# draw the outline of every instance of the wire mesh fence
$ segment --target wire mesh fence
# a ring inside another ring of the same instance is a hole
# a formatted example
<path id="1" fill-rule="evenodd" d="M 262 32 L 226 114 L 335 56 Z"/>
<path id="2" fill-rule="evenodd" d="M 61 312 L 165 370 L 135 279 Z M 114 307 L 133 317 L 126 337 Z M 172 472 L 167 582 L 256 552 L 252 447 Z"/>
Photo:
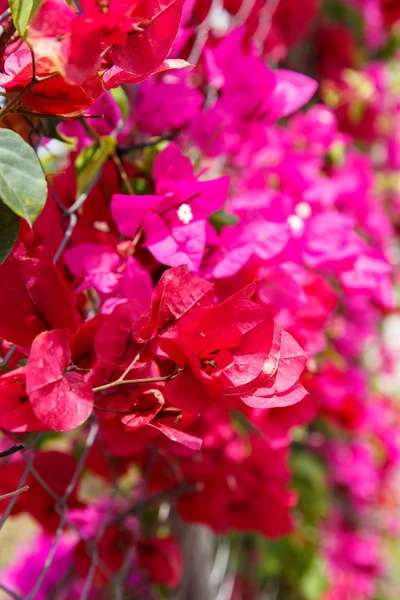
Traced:
<path id="1" fill-rule="evenodd" d="M 147 493 L 146 489 L 153 466 L 162 459 L 154 448 L 141 477 L 128 489 L 117 474 L 118 462 L 107 453 L 99 437 L 99 426 L 94 415 L 82 432 L 70 438 L 69 443 L 77 456 L 71 470 L 71 462 L 65 460 L 66 454 L 51 448 L 55 445 L 48 439 L 43 450 L 46 433 L 35 434 L 29 441 L 13 433 L 16 444 L 1 454 L 0 475 L 5 481 L 17 481 L 15 489 L 1 496 L 0 532 L 6 523 L 22 511 L 29 512 L 45 531 L 45 543 L 41 534 L 29 542 L 28 561 L 21 560 L 21 568 L 29 568 L 29 560 L 33 560 L 32 576 L 25 579 L 24 589 L 12 587 L 15 576 L 6 568 L 0 576 L 0 588 L 4 598 L 31 600 L 35 598 L 79 598 L 83 600 L 93 598 L 151 598 L 150 588 L 137 559 L 137 551 L 145 558 L 147 553 L 156 549 L 140 538 L 145 510 L 153 508 L 164 512 L 165 525 L 170 518 L 170 505 L 176 495 L 185 492 L 185 486 L 154 494 Z M 90 473 L 91 452 L 97 463 L 100 459 L 109 473 L 109 481 L 114 481 L 113 486 L 95 479 Z M 91 500 L 91 508 L 86 508 L 81 501 L 82 496 Z M 10 560 L 10 548 L 3 548 L 2 552 L 6 551 Z M 13 552 L 20 552 L 17 545 Z"/>

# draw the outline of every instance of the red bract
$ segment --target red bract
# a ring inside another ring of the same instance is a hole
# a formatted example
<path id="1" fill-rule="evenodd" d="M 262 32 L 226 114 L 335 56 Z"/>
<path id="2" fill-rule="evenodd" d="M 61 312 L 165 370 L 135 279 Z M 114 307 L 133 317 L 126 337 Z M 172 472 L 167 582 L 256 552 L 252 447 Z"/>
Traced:
<path id="1" fill-rule="evenodd" d="M 133 83 L 138 83 L 160 69 L 168 55 L 178 32 L 184 0 L 172 0 L 164 4 L 154 0 L 144 0 L 138 3 L 131 1 L 121 3 L 108 0 L 99 3 L 89 0 L 83 3 L 84 14 L 77 14 L 61 0 L 45 0 L 30 23 L 28 37 L 30 43 L 37 53 L 48 57 L 53 64 L 66 80 L 74 84 L 83 84 L 99 70 L 102 52 L 107 51 L 113 66 L 104 74 L 110 88 L 124 80 Z M 114 81 L 117 75 L 118 82 Z"/>
<path id="2" fill-rule="evenodd" d="M 58 512 L 54 498 L 62 498 L 68 489 L 73 477 L 76 466 L 76 460 L 69 454 L 57 451 L 47 451 L 36 450 L 33 465 L 35 472 L 31 471 L 26 481 L 29 489 L 25 494 L 21 494 L 13 510 L 13 515 L 25 512 L 31 515 L 48 532 L 55 532 L 60 522 L 60 513 L 63 509 L 60 503 Z M 0 463 L 1 480 L 16 488 L 26 466 L 24 461 L 20 460 L 6 465 Z M 69 490 L 68 501 L 68 506 L 72 508 L 80 506 L 76 493 L 76 484 Z M 1 492 L 6 491 L 6 487 L 1 486 Z"/>
<path id="3" fill-rule="evenodd" d="M 244 412 L 249 420 L 264 433 L 271 448 L 276 449 L 289 446 L 291 442 L 291 430 L 300 425 L 303 425 L 311 421 L 317 415 L 317 409 L 315 400 L 309 395 L 306 398 L 291 408 L 274 408 L 270 410 L 247 408 L 242 408 L 242 412 Z"/>
<path id="4" fill-rule="evenodd" d="M 142 0 L 136 9 L 135 24 L 131 33 L 123 46 L 113 46 L 110 54 L 115 65 L 130 75 L 135 77 L 138 81 L 158 70 L 168 55 L 170 51 L 177 34 L 181 17 L 184 0 Z"/>
<path id="5" fill-rule="evenodd" d="M 152 581 L 160 585 L 165 585 L 169 587 L 173 587 L 177 586 L 181 578 L 183 566 L 183 559 L 175 539 L 171 536 L 163 538 L 156 537 L 138 541 L 138 559 L 139 563 L 148 573 Z"/>
<path id="6" fill-rule="evenodd" d="M 69 347 L 68 338 L 64 332 L 59 330 L 41 333 L 33 342 L 26 368 L 26 374 L 27 390 L 34 413 L 46 428 L 58 431 L 68 431 L 81 425 L 89 416 L 93 407 L 93 393 L 91 385 L 85 381 L 82 374 L 72 371 L 68 371 L 71 359 L 71 352 Z"/>
<path id="7" fill-rule="evenodd" d="M 0 268 L 0 280 L 7 282 L 7 293 L 1 294 L 0 299 L 0 336 L 13 343 L 24 346 L 29 345 L 39 333 L 55 328 L 61 329 L 71 336 L 77 329 L 80 321 L 79 315 L 74 306 L 74 296 L 65 286 L 56 267 L 49 259 L 43 257 L 37 258 L 28 255 L 23 245 L 19 243 L 12 254 Z"/>
<path id="8" fill-rule="evenodd" d="M 125 526 L 112 525 L 106 528 L 106 529 L 97 542 L 96 546 L 98 554 L 98 558 L 108 571 L 113 575 L 119 571 L 124 561 L 125 555 L 128 549 L 132 539 L 132 534 Z M 92 559 L 87 550 L 87 541 L 83 538 L 74 550 L 74 559 L 77 571 L 81 577 L 87 577 L 92 564 Z M 94 583 L 97 585 L 103 585 L 108 580 L 104 573 L 104 569 L 97 567 L 95 562 Z"/>
<path id="9" fill-rule="evenodd" d="M 287 489 L 290 478 L 290 474 L 287 464 L 288 454 L 287 449 L 272 449 L 266 441 L 256 434 L 244 439 L 234 430 L 226 413 L 219 407 L 214 407 L 193 425 L 192 431 L 203 436 L 204 444 L 201 451 L 192 457 L 182 456 L 179 460 L 179 468 L 159 469 L 155 474 L 153 484 L 156 489 L 171 486 L 178 473 L 185 483 L 196 485 L 196 491 L 184 493 L 180 496 L 177 505 L 180 516 L 190 522 L 207 524 L 216 532 L 221 533 L 231 530 L 255 531 L 267 537 L 275 537 L 283 535 L 291 530 L 292 525 L 289 511 L 295 500 L 294 494 Z"/>
<path id="10" fill-rule="evenodd" d="M 108 90 L 119 86 L 124 83 L 129 84 L 138 84 L 148 79 L 149 74 L 144 74 L 140 76 L 130 74 L 115 65 L 114 65 L 106 71 L 103 76 L 103 81 L 105 89 Z M 191 65 L 184 60 L 176 59 L 167 59 L 152 73 L 153 75 L 174 69 L 183 69 Z"/>
<path id="11" fill-rule="evenodd" d="M 249 286 L 218 305 L 194 306 L 175 322 L 158 335 L 159 348 L 184 370 L 166 385 L 166 396 L 174 406 L 195 410 L 201 410 L 218 398 L 225 398 L 232 405 L 240 398 L 248 404 L 266 408 L 288 405 L 300 401 L 306 392 L 296 383 L 305 365 L 306 355 L 291 336 L 279 328 L 274 322 L 272 312 L 249 300 L 254 290 L 254 286 Z"/>
<path id="12" fill-rule="evenodd" d="M 174 405 L 202 409 L 224 392 L 239 387 L 244 393 L 253 380 L 260 375 L 272 345 L 274 326 L 272 312 L 248 300 L 254 288 L 249 288 L 216 306 L 196 307 L 191 310 L 176 323 L 159 336 L 159 344 L 161 349 L 184 370 L 176 379 L 166 385 L 166 393 Z"/>
<path id="13" fill-rule="evenodd" d="M 396 0 L 380 0 L 380 6 L 385 22 L 388 26 L 392 26 L 397 23 L 400 19 L 400 8 Z"/>
<path id="14" fill-rule="evenodd" d="M 54 114 L 65 116 L 74 116 L 79 114 L 94 103 L 103 91 L 101 80 L 96 76 L 87 77 L 81 85 L 76 85 L 69 83 L 60 75 L 56 75 L 56 71 L 46 56 L 35 60 L 37 78 L 49 78 L 32 86 L 22 97 L 21 101 L 24 106 L 39 113 Z M 4 72 L 0 74 L 0 85 L 10 92 L 21 92 L 31 85 L 33 76 L 32 59 L 31 53 L 26 46 L 22 46 L 6 59 L 4 65 Z"/>
<path id="15" fill-rule="evenodd" d="M 112 371 L 118 367 L 127 366 L 141 349 L 141 345 L 133 339 L 133 333 L 137 331 L 143 321 L 142 305 L 136 302 L 132 301 L 117 306 L 111 315 L 106 318 L 96 334 L 95 341 L 95 350 L 97 358 Z M 142 364 L 141 360 L 138 364 Z"/>
<path id="16" fill-rule="evenodd" d="M 285 57 L 288 49 L 297 44 L 311 27 L 312 21 L 316 17 L 320 2 L 320 0 L 308 0 L 301 4 L 290 2 L 290 0 L 280 0 L 277 4 L 272 16 L 272 23 L 266 39 L 264 43 L 264 48 L 266 52 L 270 52 L 274 57 Z M 262 8 L 258 16 L 262 20 Z"/>
<path id="17" fill-rule="evenodd" d="M 168 270 L 163 274 L 153 293 L 150 317 L 148 321 L 141 329 L 137 339 L 146 340 L 151 339 L 162 329 L 171 324 L 182 316 L 193 307 L 204 299 L 209 304 L 212 300 L 213 284 L 190 273 L 186 265 L 182 265 Z"/>
<path id="18" fill-rule="evenodd" d="M 38 420 L 33 411 L 26 392 L 25 381 L 25 370 L 22 368 L 18 368 L 0 377 L 0 427 L 15 432 L 38 431 L 44 429 L 43 424 Z"/>
<path id="19" fill-rule="evenodd" d="M 307 355 L 301 348 L 291 335 L 282 330 L 281 339 L 276 369 L 269 377 L 262 374 L 260 379 L 256 383 L 255 389 L 241 396 L 242 401 L 249 406 L 256 408 L 275 408 L 289 406 L 298 402 L 305 396 L 307 392 L 301 385 L 298 380 L 305 367 L 307 359 Z M 225 395 L 230 395 L 228 391 Z"/>
<path id="20" fill-rule="evenodd" d="M 101 411 L 99 415 L 108 430 L 113 429 L 121 431 L 121 427 L 116 424 L 120 421 L 126 432 L 131 432 L 138 442 L 138 433 L 142 438 L 153 439 L 161 433 L 172 441 L 179 443 L 193 450 L 199 450 L 202 443 L 201 439 L 189 434 L 182 430 L 198 415 L 186 415 L 181 424 L 182 415 L 181 411 L 167 403 L 163 393 L 160 389 L 147 385 L 131 392 L 120 392 L 106 399 L 106 402 L 101 404 Z M 110 448 L 112 452 L 112 441 Z M 132 443 L 135 445 L 135 438 Z"/>

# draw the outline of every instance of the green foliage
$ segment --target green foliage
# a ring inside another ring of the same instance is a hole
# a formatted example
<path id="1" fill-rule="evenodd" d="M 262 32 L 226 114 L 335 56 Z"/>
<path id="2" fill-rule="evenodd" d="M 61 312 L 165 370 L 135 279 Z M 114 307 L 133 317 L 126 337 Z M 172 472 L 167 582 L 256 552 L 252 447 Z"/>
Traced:
<path id="1" fill-rule="evenodd" d="M 211 224 L 218 233 L 221 231 L 222 227 L 227 226 L 232 226 L 238 223 L 239 219 L 238 217 L 232 214 L 228 213 L 223 209 L 221 209 L 210 216 L 209 220 Z"/>
<path id="2" fill-rule="evenodd" d="M 59 134 L 58 128 L 58 124 L 62 123 L 62 119 L 56 118 L 52 118 L 50 119 L 43 119 L 41 123 L 45 136 L 52 139 L 55 139 L 64 143 L 73 144 L 76 140 L 73 138 L 67 138 Z"/>
<path id="3" fill-rule="evenodd" d="M 16 133 L 7 129 L 0 129 L 0 198 L 15 214 L 25 219 L 30 227 L 37 218 L 45 205 L 47 195 L 47 183 L 39 161 L 33 149 Z"/>
<path id="4" fill-rule="evenodd" d="M 308 540 L 301 538 L 298 534 L 293 534 L 275 541 L 270 541 L 259 538 L 258 550 L 262 552 L 263 558 L 259 565 L 259 576 L 262 581 L 266 582 L 277 580 L 286 584 L 290 590 L 299 590 L 301 580 L 312 567 L 312 563 L 315 556 L 315 547 Z"/>
<path id="5" fill-rule="evenodd" d="M 363 28 L 364 22 L 360 12 L 355 9 L 348 2 L 339 2 L 336 0 L 325 0 L 324 5 L 324 14 L 330 19 L 350 28 L 360 41 L 362 38 Z"/>
<path id="6" fill-rule="evenodd" d="M 308 569 L 300 582 L 300 590 L 305 600 L 321 600 L 328 587 L 328 583 L 326 575 L 326 567 L 322 559 L 317 555 L 315 555 Z"/>
<path id="7" fill-rule="evenodd" d="M 26 32 L 27 27 L 32 18 L 34 14 L 37 10 L 43 0 L 9 0 L 9 4 L 11 11 L 14 24 L 16 29 L 21 36 L 24 37 Z"/>
<path id="8" fill-rule="evenodd" d="M 130 180 L 130 182 L 134 191 L 136 195 L 145 195 L 150 193 L 148 183 L 146 179 L 141 177 L 134 177 L 134 178 Z"/>
<path id="9" fill-rule="evenodd" d="M 152 176 L 153 164 L 158 155 L 169 145 L 169 142 L 163 140 L 156 144 L 148 147 L 143 150 L 143 167 L 146 174 Z"/>
<path id="10" fill-rule="evenodd" d="M 97 142 L 83 149 L 79 154 L 76 160 L 75 165 L 77 176 L 77 190 L 78 196 L 86 192 L 97 178 L 102 168 L 106 161 L 115 150 L 116 140 L 109 136 L 104 136 Z"/>
<path id="11" fill-rule="evenodd" d="M 122 87 L 114 88 L 110 90 L 110 94 L 117 103 L 121 111 L 122 115 L 124 121 L 126 121 L 129 111 L 129 101 L 127 95 Z"/>
<path id="12" fill-rule="evenodd" d="M 291 461 L 293 472 L 293 486 L 296 490 L 298 494 L 298 501 L 297 506 L 306 524 L 314 526 L 326 513 L 328 500 L 327 495 L 327 487 L 325 477 L 325 473 L 323 465 L 317 457 L 303 449 L 294 448 L 292 454 Z"/>
<path id="13" fill-rule="evenodd" d="M 9 209 L 4 203 L 0 202 L 0 265 L 4 262 L 11 251 L 18 236 L 20 222 L 20 218 Z"/>

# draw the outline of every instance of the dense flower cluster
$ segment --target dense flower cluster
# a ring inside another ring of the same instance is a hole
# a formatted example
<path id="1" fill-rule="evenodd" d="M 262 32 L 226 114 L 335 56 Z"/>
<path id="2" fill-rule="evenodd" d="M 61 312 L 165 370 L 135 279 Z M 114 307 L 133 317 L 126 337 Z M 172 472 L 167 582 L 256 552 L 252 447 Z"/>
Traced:
<path id="1" fill-rule="evenodd" d="M 284 600 L 376 600 L 398 598 L 399 588 L 387 548 L 398 551 L 400 504 L 400 417 L 395 391 L 399 349 L 391 343 L 397 325 L 395 291 L 399 281 L 400 167 L 399 10 L 395 1 L 373 0 L 245 2 L 225 0 L 220 7 L 206 0 L 79 0 L 42 0 L 22 28 L 16 2 L 5 5 L 0 45 L 1 127 L 15 131 L 35 149 L 47 177 L 47 200 L 38 217 L 30 220 L 32 198 L 26 190 L 26 207 L 13 209 L 7 163 L 0 184 L 0 204 L 23 219 L 0 267 L 4 290 L 0 297 L 0 517 L 7 509 L 7 495 L 28 485 L 10 504 L 11 517 L 28 514 L 36 535 L 3 570 L 0 583 L 25 598 L 163 598 L 191 575 L 180 529 L 182 522 L 206 525 L 231 552 L 223 574 L 232 600 L 272 597 Z M 24 444 L 23 452 L 6 452 L 14 444 Z"/>

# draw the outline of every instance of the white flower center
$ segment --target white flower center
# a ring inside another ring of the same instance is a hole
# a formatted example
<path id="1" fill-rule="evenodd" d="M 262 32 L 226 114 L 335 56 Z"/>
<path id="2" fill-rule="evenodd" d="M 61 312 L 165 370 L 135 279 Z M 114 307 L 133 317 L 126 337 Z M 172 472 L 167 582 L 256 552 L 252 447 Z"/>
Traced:
<path id="1" fill-rule="evenodd" d="M 177 212 L 177 216 L 180 221 L 185 224 L 186 224 L 190 223 L 193 219 L 193 214 L 191 208 L 188 204 L 183 204 L 178 208 Z"/>
<path id="2" fill-rule="evenodd" d="M 304 228 L 304 221 L 297 215 L 291 214 L 287 219 L 287 221 L 293 232 L 296 233 L 302 232 Z"/>
<path id="3" fill-rule="evenodd" d="M 301 218 L 306 219 L 310 217 L 312 213 L 311 207 L 308 203 L 304 202 L 299 202 L 295 207 L 295 214 Z"/>

